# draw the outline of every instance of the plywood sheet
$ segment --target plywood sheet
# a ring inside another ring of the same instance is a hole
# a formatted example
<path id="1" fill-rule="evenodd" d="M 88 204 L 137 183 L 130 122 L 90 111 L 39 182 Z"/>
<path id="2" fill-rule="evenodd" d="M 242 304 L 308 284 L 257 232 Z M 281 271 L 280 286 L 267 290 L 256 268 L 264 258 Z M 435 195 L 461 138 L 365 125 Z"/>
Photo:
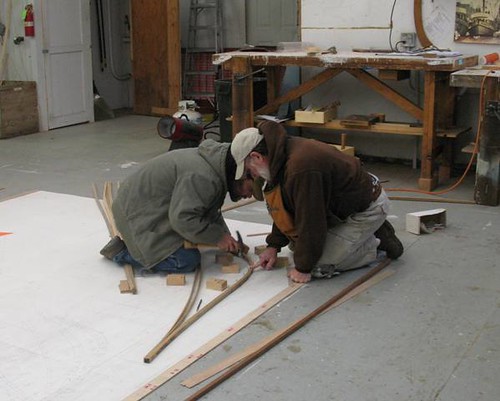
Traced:
<path id="1" fill-rule="evenodd" d="M 167 287 L 164 276 L 137 277 L 138 295 L 120 294 L 118 284 L 125 274 L 120 267 L 101 257 L 98 252 L 108 239 L 108 231 L 93 199 L 45 192 L 37 192 L 0 203 L 0 231 L 12 234 L 0 237 L 0 278 L 2 282 L 0 303 L 0 399 L 29 401 L 40 400 L 66 400 L 79 401 L 95 399 L 120 400 L 212 338 L 286 287 L 288 283 L 283 269 L 270 272 L 258 271 L 240 288 L 185 332 L 150 364 L 143 364 L 143 357 L 163 336 L 177 317 L 189 295 L 194 275 L 187 275 L 187 285 L 183 287 Z M 225 278 L 231 286 L 246 270 L 245 263 L 241 260 L 241 273 L 224 275 L 214 261 L 215 250 L 203 254 L 204 279 L 211 277 Z M 237 228 L 252 250 L 262 240 L 258 237 L 246 237 L 246 233 L 269 231 L 266 225 L 227 220 L 233 234 Z M 219 294 L 202 286 L 200 296 L 203 305 Z"/>

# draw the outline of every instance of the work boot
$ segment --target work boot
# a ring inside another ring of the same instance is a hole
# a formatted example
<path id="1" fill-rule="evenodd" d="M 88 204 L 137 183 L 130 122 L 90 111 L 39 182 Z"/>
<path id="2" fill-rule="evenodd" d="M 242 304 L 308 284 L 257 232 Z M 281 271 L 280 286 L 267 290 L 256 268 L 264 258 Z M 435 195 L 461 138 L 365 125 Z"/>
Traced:
<path id="1" fill-rule="evenodd" d="M 393 259 L 393 260 L 399 258 L 403 253 L 404 249 L 402 244 L 395 234 L 395 230 L 389 221 L 385 220 L 381 227 L 375 232 L 375 236 L 381 241 L 377 249 L 386 252 L 388 258 Z"/>
<path id="2" fill-rule="evenodd" d="M 115 256 L 127 247 L 121 238 L 117 236 L 115 236 L 100 250 L 100 254 L 110 260 L 113 260 L 114 256 Z"/>

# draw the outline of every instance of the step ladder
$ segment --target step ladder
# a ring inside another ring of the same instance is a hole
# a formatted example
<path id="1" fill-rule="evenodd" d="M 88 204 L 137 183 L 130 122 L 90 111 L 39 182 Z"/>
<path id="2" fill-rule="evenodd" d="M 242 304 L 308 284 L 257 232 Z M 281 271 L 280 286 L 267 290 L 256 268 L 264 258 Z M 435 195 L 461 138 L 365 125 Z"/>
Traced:
<path id="1" fill-rule="evenodd" d="M 221 68 L 212 64 L 212 54 L 223 52 L 223 17 L 221 4 L 222 0 L 191 0 L 190 5 L 188 35 L 185 53 L 183 76 L 183 99 L 207 99 L 213 103 L 215 100 L 215 81 L 220 74 Z"/>

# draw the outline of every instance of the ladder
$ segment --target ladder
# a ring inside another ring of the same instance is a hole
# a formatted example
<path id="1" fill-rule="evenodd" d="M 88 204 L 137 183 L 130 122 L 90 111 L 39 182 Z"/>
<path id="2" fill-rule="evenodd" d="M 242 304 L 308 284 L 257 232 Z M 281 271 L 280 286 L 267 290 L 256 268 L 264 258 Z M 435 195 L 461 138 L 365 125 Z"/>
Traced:
<path id="1" fill-rule="evenodd" d="M 221 0 L 191 0 L 189 16 L 188 38 L 185 51 L 183 79 L 183 99 L 194 99 L 215 98 L 215 80 L 218 76 L 220 72 L 220 68 L 213 65 L 211 59 L 212 54 L 223 52 L 223 17 L 222 13 Z"/>

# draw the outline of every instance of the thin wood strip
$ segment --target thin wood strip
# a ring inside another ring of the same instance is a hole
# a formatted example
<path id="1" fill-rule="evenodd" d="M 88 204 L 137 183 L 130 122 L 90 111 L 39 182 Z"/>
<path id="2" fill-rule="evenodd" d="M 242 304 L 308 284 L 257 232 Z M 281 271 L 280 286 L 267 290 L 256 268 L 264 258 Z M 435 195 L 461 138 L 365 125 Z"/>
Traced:
<path id="1" fill-rule="evenodd" d="M 95 200 L 98 208 L 104 220 L 108 230 L 111 236 L 112 229 L 112 226 L 111 226 L 103 207 L 103 205 L 100 199 L 98 191 L 96 184 L 93 184 L 92 186 L 94 197 Z"/>
<path id="2" fill-rule="evenodd" d="M 177 319 L 169 330 L 163 337 L 160 341 L 159 344 L 168 339 L 171 334 L 184 322 L 187 316 L 191 310 L 198 295 L 201 284 L 202 274 L 201 265 L 197 270 L 191 291 L 188 299 L 181 313 Z M 144 358 L 144 363 L 150 363 L 159 355 L 159 351 L 154 353 L 150 351 Z M 155 346 L 153 350 L 157 347 Z"/>
<path id="3" fill-rule="evenodd" d="M 184 331 L 206 313 L 215 306 L 246 282 L 253 273 L 253 269 L 248 268 L 247 272 L 235 283 L 207 304 L 184 322 L 175 330 L 163 339 L 144 357 L 144 361 L 149 362 L 153 359 L 165 348 L 173 341 Z"/>
<path id="4" fill-rule="evenodd" d="M 156 377 L 128 396 L 122 401 L 137 401 L 142 399 L 159 387 L 181 372 L 207 354 L 216 347 L 231 337 L 274 306 L 285 299 L 304 285 L 295 283 L 277 294 L 273 297 L 245 316 L 233 325 L 225 330 L 197 349 L 192 353 L 166 370 Z"/>
<path id="5" fill-rule="evenodd" d="M 284 327 L 254 344 L 251 345 L 244 350 L 229 357 L 207 369 L 181 382 L 182 385 L 186 387 L 191 388 L 199 384 L 226 369 L 271 341 L 275 337 L 282 334 L 288 327 Z M 360 294 L 360 293 L 377 284 L 381 281 L 395 273 L 395 270 L 384 270 L 350 292 L 326 309 L 324 313 L 335 307 L 336 307 Z"/>
<path id="6" fill-rule="evenodd" d="M 421 197 L 399 196 L 395 196 L 391 195 L 388 199 L 395 200 L 404 201 L 427 202 L 449 203 L 458 204 L 471 204 L 475 205 L 476 203 L 475 201 L 467 200 L 454 199 L 438 198 L 425 198 Z M 399 188 L 387 188 L 386 191 L 393 191 L 397 192 Z"/>
<path id="7" fill-rule="evenodd" d="M 221 208 L 221 212 L 225 212 L 231 210 L 248 205 L 252 204 L 258 201 L 254 198 L 249 198 L 251 199 L 246 199 L 238 202 L 234 204 L 228 205 L 224 207 Z"/>
<path id="8" fill-rule="evenodd" d="M 248 237 L 261 236 L 266 236 L 270 234 L 272 232 L 263 232 L 261 233 L 254 233 L 245 235 Z"/>
<path id="9" fill-rule="evenodd" d="M 186 399 L 186 401 L 190 401 L 197 400 L 201 397 L 206 394 L 233 375 L 286 338 L 315 317 L 322 313 L 333 304 L 360 285 L 365 282 L 390 264 L 390 259 L 386 258 L 364 275 L 359 278 L 330 299 L 307 315 L 288 326 L 281 334 L 277 336 L 270 342 L 238 362 L 234 365 L 226 372 L 222 374 L 217 378 Z"/>

